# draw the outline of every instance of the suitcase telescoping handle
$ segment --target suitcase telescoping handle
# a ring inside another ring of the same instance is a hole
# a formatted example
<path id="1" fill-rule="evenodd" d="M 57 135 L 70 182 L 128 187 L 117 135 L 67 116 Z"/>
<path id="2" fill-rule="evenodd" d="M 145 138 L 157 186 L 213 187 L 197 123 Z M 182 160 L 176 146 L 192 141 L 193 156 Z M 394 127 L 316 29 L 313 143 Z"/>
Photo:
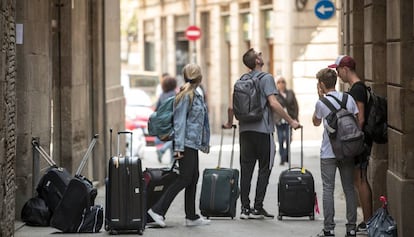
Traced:
<path id="1" fill-rule="evenodd" d="M 89 158 L 96 143 L 99 136 L 98 134 L 95 134 L 91 141 L 87 150 L 83 157 L 81 162 L 75 174 L 75 176 L 80 176 L 82 171 L 84 168 L 88 159 Z"/>
<path id="2" fill-rule="evenodd" d="M 34 138 L 32 141 L 32 145 L 39 153 L 45 160 L 50 166 L 57 166 L 55 162 L 54 161 L 44 149 L 45 148 L 41 147 L 39 143 Z"/>
<path id="3" fill-rule="evenodd" d="M 291 128 L 289 125 L 288 132 L 287 144 L 288 154 L 288 168 L 291 169 L 291 162 L 292 158 L 291 153 Z M 300 157 L 301 161 L 301 165 L 300 168 L 302 169 L 304 167 L 303 160 L 303 126 L 300 126 L 301 135 L 300 137 L 301 141 L 300 143 L 301 149 L 301 153 Z"/>
<path id="4" fill-rule="evenodd" d="M 234 167 L 233 166 L 234 151 L 235 135 L 236 130 L 237 126 L 238 125 L 233 124 L 232 126 L 233 130 L 232 145 L 231 155 L 230 164 L 230 168 Z M 222 148 L 223 144 L 223 140 L 224 134 L 223 132 L 226 128 L 222 125 L 221 133 L 221 137 L 219 153 L 218 164 L 217 168 L 218 170 L 221 166 Z"/>
<path id="5" fill-rule="evenodd" d="M 121 156 L 120 151 L 120 135 L 125 134 L 123 135 L 128 135 L 129 133 L 130 137 L 130 141 L 129 145 L 130 149 L 130 154 L 131 158 L 133 156 L 132 153 L 132 147 L 133 133 L 130 131 L 118 131 L 117 136 L 117 154 L 115 155 L 120 156 Z"/>

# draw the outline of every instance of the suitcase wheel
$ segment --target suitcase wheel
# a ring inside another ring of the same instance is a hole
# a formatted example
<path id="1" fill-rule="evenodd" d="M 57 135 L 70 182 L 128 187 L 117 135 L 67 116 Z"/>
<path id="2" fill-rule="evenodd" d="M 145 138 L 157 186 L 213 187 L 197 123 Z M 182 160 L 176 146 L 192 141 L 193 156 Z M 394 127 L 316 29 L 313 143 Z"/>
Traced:
<path id="1" fill-rule="evenodd" d="M 138 235 L 143 235 L 143 230 L 139 229 L 141 230 L 138 230 Z"/>
<path id="2" fill-rule="evenodd" d="M 309 218 L 311 220 L 315 220 L 315 216 L 314 215 L 310 215 Z"/>
<path id="3" fill-rule="evenodd" d="M 111 235 L 116 235 L 119 233 L 115 230 L 110 230 L 109 233 Z"/>
<path id="4" fill-rule="evenodd" d="M 277 219 L 280 220 L 282 220 L 283 219 L 281 215 L 278 215 Z"/>

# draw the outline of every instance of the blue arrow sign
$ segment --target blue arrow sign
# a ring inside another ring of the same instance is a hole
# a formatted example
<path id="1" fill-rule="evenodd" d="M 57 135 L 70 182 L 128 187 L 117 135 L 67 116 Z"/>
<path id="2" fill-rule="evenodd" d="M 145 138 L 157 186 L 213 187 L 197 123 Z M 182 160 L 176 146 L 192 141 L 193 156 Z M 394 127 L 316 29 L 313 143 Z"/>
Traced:
<path id="1" fill-rule="evenodd" d="M 314 10 L 315 14 L 319 19 L 326 20 L 330 18 L 334 15 L 335 11 L 335 8 L 334 3 L 328 0 L 321 0 L 315 5 Z"/>

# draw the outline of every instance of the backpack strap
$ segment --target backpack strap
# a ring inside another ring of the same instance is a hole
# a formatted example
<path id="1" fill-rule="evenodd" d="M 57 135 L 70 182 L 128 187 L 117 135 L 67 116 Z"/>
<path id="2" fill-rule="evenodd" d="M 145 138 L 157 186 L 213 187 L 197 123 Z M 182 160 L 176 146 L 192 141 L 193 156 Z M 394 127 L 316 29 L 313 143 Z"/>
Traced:
<path id="1" fill-rule="evenodd" d="M 332 112 L 336 112 L 338 111 L 329 100 L 325 97 L 324 97 L 320 99 Z"/>
<path id="2" fill-rule="evenodd" d="M 265 72 L 259 72 L 256 76 L 258 79 L 259 80 L 261 79 L 266 75 L 268 74 Z"/>
<path id="3" fill-rule="evenodd" d="M 342 101 L 341 101 L 337 98 L 334 96 L 330 94 L 326 95 L 329 96 L 335 99 L 335 101 L 339 104 L 341 108 L 346 109 L 347 109 L 346 107 L 348 98 L 348 94 L 347 93 L 343 93 Z"/>
<path id="4" fill-rule="evenodd" d="M 269 73 L 264 72 L 260 72 L 255 75 L 251 75 L 251 73 L 246 73 L 241 76 L 240 79 L 241 80 L 245 78 L 247 75 L 250 78 L 256 77 L 259 80 L 263 78 L 264 76 L 268 74 Z"/>

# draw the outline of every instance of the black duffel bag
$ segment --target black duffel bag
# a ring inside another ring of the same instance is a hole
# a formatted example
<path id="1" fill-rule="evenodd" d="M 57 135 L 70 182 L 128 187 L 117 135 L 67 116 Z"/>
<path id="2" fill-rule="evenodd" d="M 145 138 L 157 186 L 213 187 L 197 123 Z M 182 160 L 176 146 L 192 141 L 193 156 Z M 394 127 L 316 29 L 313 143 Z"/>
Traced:
<path id="1" fill-rule="evenodd" d="M 30 198 L 24 205 L 21 212 L 21 218 L 23 222 L 30 226 L 49 226 L 50 221 L 51 217 L 51 212 L 50 210 L 43 199 L 37 196 L 36 197 Z"/>

